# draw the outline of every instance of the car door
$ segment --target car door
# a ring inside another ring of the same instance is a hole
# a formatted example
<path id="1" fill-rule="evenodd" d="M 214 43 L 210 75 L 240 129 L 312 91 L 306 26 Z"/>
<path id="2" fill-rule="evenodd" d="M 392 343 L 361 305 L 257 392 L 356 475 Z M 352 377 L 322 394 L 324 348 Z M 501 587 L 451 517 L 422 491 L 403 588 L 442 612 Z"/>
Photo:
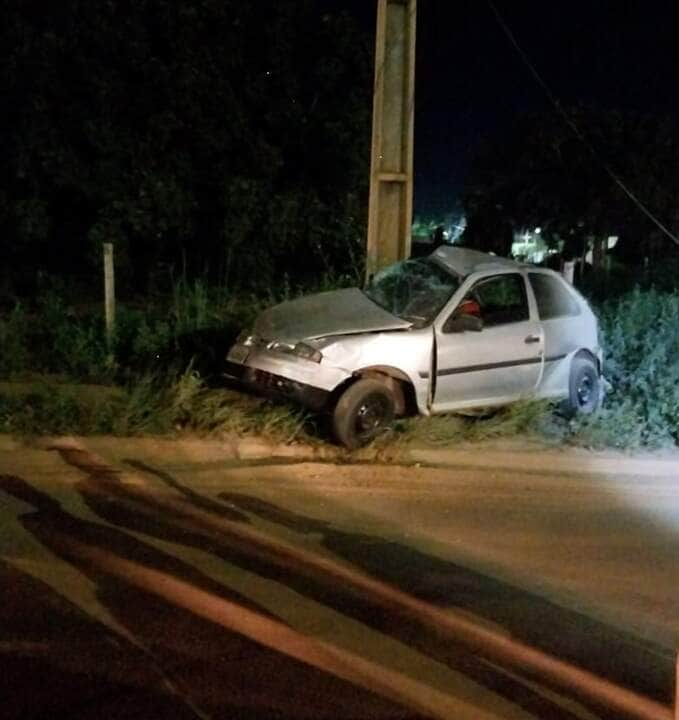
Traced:
<path id="1" fill-rule="evenodd" d="M 566 362 L 569 356 L 580 348 L 588 344 L 589 338 L 582 321 L 582 311 L 565 282 L 560 278 L 546 271 L 529 271 L 528 275 L 529 285 L 533 292 L 544 335 L 544 358 L 545 366 L 541 384 L 541 388 L 547 396 L 568 394 L 570 362 Z"/>
<path id="2" fill-rule="evenodd" d="M 449 321 L 456 316 L 457 307 L 436 329 L 436 373 L 432 407 L 433 413 L 470 407 L 503 404 L 531 394 L 537 385 L 541 376 L 544 353 L 544 335 L 539 321 L 529 303 L 524 276 L 516 271 L 485 277 L 472 284 L 458 306 L 476 307 L 483 324 L 482 330 L 451 331 Z"/>

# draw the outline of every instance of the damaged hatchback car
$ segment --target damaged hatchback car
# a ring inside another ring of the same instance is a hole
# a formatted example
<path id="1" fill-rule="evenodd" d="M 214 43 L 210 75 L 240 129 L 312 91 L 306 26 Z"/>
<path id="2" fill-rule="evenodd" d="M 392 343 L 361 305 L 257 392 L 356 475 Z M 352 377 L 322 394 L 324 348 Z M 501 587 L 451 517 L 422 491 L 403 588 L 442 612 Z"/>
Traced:
<path id="1" fill-rule="evenodd" d="M 571 412 L 591 413 L 600 403 L 602 354 L 598 343 L 597 320 L 584 298 L 555 272 L 464 248 L 444 245 L 428 257 L 403 260 L 375 274 L 365 289 L 349 288 L 307 296 L 280 304 L 261 313 L 252 328 L 242 333 L 228 355 L 227 373 L 262 392 L 286 396 L 314 410 L 330 411 L 335 439 L 351 449 L 369 442 L 397 416 L 415 411 L 426 415 L 505 405 L 523 398 L 561 399 Z"/>

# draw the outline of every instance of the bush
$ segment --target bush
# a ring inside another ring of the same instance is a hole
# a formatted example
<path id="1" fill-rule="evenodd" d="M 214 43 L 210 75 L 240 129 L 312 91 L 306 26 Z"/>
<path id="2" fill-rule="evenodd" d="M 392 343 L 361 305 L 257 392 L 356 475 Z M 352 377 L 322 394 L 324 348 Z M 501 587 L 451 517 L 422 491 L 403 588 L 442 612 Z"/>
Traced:
<path id="1" fill-rule="evenodd" d="M 76 386 L 63 386 L 55 383 L 42 382 L 17 389 L 0 391 L 0 432 L 24 435 L 80 434 L 85 435 L 110 433 L 114 431 L 114 419 L 122 402 L 122 395 L 111 388 L 87 388 Z"/>
<path id="2" fill-rule="evenodd" d="M 188 281 L 183 278 L 173 282 L 169 296 L 157 298 L 143 306 L 130 306 L 118 303 L 113 353 L 108 350 L 101 302 L 78 307 L 66 302 L 67 290 L 56 281 L 48 281 L 34 304 L 29 308 L 17 303 L 12 311 L 0 318 L 0 378 L 27 372 L 60 375 L 76 381 L 105 382 L 128 382 L 134 377 L 182 372 L 191 364 L 206 378 L 220 375 L 225 355 L 241 329 L 251 324 L 257 314 L 266 306 L 316 290 L 326 290 L 357 283 L 357 278 L 349 275 L 320 274 L 313 288 L 292 286 L 287 276 L 283 275 L 277 285 L 268 287 L 261 297 L 230 292 L 226 287 L 211 287 L 201 280 Z"/>
<path id="3" fill-rule="evenodd" d="M 30 310 L 19 304 L 4 318 L 0 317 L 0 375 L 5 377 L 19 373 L 29 372 L 62 374 L 83 380 L 96 378 L 100 379 L 107 374 L 107 352 L 103 319 L 96 315 L 77 316 L 73 309 L 64 305 L 60 298 L 54 295 L 41 297 L 36 307 Z"/>
<path id="4" fill-rule="evenodd" d="M 301 409 L 225 389 L 210 390 L 190 366 L 184 373 L 174 375 L 162 374 L 140 376 L 124 388 L 64 384 L 59 382 L 15 383 L 0 386 L 0 432 L 22 435 L 49 435 L 72 434 L 80 435 L 113 434 L 118 436 L 165 435 L 184 430 L 197 433 L 260 434 L 275 442 L 290 442 L 301 436 L 311 439 L 306 433 L 310 420 Z"/>
<path id="5" fill-rule="evenodd" d="M 4 318 L 0 316 L 0 376 L 6 376 L 23 371 L 30 365 L 31 361 L 28 338 L 28 331 L 29 323 L 24 309 L 20 304 L 16 304 L 13 310 Z"/>
<path id="6" fill-rule="evenodd" d="M 574 438 L 582 440 L 590 438 L 595 444 L 629 448 L 642 446 L 659 447 L 676 444 L 679 440 L 679 304 L 679 292 L 660 292 L 654 289 L 644 291 L 637 289 L 617 299 L 605 302 L 599 310 L 600 325 L 605 356 L 604 373 L 612 386 L 601 412 L 593 417 L 580 420 L 574 425 Z"/>
<path id="7" fill-rule="evenodd" d="M 285 278 L 266 300 L 254 297 L 235 297 L 224 289 L 210 288 L 201 283 L 177 283 L 171 298 L 141 308 L 119 307 L 115 343 L 116 366 L 110 365 L 100 308 L 77 312 L 55 292 L 45 292 L 32 309 L 18 304 L 0 320 L 0 376 L 10 376 L 28 371 L 56 374 L 76 381 L 118 382 L 121 395 L 101 403 L 96 397 L 86 401 L 63 386 L 40 385 L 22 399 L 0 396 L 0 432 L 111 432 L 126 434 L 171 432 L 178 426 L 204 431 L 263 432 L 288 439 L 304 431 L 308 420 L 294 409 L 244 398 L 230 391 L 208 392 L 205 381 L 220 374 L 225 354 L 239 330 L 249 324 L 262 306 L 301 294 L 302 288 L 292 288 Z M 488 417 L 471 420 L 453 416 L 401 421 L 396 427 L 413 438 L 436 443 L 530 434 L 564 439 L 577 444 L 631 448 L 677 445 L 679 437 L 679 291 L 637 290 L 604 302 L 598 309 L 605 359 L 604 374 L 613 386 L 599 414 L 566 422 L 543 403 L 519 404 Z M 349 278 L 320 278 L 322 290 L 348 283 Z"/>
<path id="8" fill-rule="evenodd" d="M 84 380 L 100 379 L 107 374 L 108 357 L 104 321 L 101 314 L 93 312 L 78 314 L 72 306 L 67 306 L 60 296 L 52 292 L 48 292 L 39 298 L 30 336 L 31 352 L 34 359 L 34 369 L 42 372 L 62 374 Z"/>

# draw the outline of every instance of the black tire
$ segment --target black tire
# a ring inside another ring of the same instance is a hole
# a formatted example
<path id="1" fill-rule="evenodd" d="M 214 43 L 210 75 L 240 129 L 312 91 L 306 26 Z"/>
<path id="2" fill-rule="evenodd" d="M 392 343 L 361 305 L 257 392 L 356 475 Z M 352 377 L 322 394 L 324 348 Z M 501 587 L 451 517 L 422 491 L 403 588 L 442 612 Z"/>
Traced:
<path id="1" fill-rule="evenodd" d="M 389 388 L 377 380 L 366 378 L 357 381 L 348 387 L 340 397 L 333 411 L 333 432 L 337 441 L 350 449 L 355 449 L 369 443 L 389 426 L 394 416 L 394 398 Z"/>
<path id="2" fill-rule="evenodd" d="M 591 414 L 599 408 L 601 395 L 601 381 L 597 366 L 594 360 L 586 356 L 576 356 L 572 362 L 569 381 L 569 396 L 563 406 L 569 416 L 579 414 Z"/>

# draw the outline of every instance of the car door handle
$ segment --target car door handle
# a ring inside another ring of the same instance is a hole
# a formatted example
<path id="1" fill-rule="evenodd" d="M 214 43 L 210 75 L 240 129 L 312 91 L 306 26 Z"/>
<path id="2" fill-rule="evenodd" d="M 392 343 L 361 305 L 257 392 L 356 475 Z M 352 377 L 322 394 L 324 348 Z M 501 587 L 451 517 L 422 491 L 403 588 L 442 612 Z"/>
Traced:
<path id="1" fill-rule="evenodd" d="M 524 342 L 527 344 L 537 343 L 541 340 L 540 336 L 536 335 L 530 335 L 525 338 Z"/>

